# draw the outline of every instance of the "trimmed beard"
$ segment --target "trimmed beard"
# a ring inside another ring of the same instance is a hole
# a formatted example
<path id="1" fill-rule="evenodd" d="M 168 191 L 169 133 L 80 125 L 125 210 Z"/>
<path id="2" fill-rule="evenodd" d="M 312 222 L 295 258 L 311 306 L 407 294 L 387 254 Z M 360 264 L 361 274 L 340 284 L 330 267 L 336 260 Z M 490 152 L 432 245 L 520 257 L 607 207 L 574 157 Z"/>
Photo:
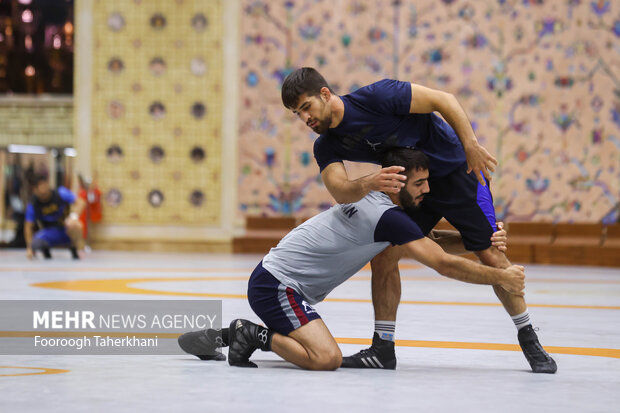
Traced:
<path id="1" fill-rule="evenodd" d="M 408 215 L 415 212 L 420 209 L 420 204 L 416 205 L 412 196 L 406 191 L 404 186 L 399 193 L 399 200 L 403 209 Z"/>

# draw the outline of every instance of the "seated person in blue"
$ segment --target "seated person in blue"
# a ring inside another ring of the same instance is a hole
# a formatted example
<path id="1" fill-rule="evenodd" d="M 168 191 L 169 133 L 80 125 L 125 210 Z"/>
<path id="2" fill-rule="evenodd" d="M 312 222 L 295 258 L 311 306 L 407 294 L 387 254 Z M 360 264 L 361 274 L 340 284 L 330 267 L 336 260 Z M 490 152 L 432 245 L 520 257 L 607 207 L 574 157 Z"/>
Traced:
<path id="1" fill-rule="evenodd" d="M 27 248 L 27 257 L 30 259 L 34 257 L 35 251 L 40 250 L 46 259 L 51 258 L 50 248 L 60 246 L 70 247 L 73 258 L 78 259 L 77 249 L 83 248 L 82 227 L 79 216 L 84 208 L 84 201 L 78 198 L 68 189 L 62 186 L 54 191 L 50 186 L 46 176 L 36 176 L 33 182 L 33 196 L 26 209 L 24 232 Z M 38 226 L 39 230 L 34 234 L 35 221 Z"/>

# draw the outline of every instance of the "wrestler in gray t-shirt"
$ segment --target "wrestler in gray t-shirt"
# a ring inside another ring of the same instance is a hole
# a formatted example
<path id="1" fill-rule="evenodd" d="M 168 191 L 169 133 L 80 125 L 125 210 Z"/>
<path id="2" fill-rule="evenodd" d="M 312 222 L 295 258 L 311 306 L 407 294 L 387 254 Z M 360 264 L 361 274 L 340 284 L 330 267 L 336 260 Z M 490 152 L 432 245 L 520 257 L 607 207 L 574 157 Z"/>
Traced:
<path id="1" fill-rule="evenodd" d="M 390 245 L 401 245 L 424 237 L 423 233 L 414 221 L 399 207 L 394 204 L 386 194 L 379 192 L 371 192 L 356 203 L 336 205 L 305 222 L 286 235 L 263 259 L 263 267 L 284 285 L 290 287 L 299 293 L 309 304 L 315 304 L 321 301 L 335 288 L 357 272 L 373 258 Z"/>

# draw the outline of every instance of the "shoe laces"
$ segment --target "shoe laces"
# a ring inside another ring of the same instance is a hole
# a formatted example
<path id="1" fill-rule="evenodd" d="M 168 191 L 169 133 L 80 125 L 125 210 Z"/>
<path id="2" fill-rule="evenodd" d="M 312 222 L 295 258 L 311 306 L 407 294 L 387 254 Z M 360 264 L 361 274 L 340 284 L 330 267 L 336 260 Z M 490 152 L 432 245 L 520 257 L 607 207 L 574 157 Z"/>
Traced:
<path id="1" fill-rule="evenodd" d="M 532 357 L 538 361 L 550 361 L 550 356 L 546 352 L 540 343 L 536 340 L 526 344 L 528 351 Z"/>
<path id="2" fill-rule="evenodd" d="M 371 347 L 366 349 L 362 349 L 358 354 L 362 357 L 372 356 L 376 356 L 379 355 L 379 351 L 376 347 L 372 346 Z"/>

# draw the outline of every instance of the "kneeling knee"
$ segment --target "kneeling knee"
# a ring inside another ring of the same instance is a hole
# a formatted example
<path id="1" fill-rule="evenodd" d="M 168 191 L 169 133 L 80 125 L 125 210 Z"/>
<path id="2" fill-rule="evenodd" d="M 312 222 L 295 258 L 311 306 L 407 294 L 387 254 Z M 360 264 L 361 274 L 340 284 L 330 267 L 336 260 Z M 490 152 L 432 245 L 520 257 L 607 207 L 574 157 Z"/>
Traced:
<path id="1" fill-rule="evenodd" d="M 315 370 L 335 370 L 341 366 L 342 362 L 342 354 L 339 348 L 327 352 L 319 357 L 313 364 L 312 369 Z"/>
<path id="2" fill-rule="evenodd" d="M 82 231 L 82 228 L 80 224 L 79 223 L 77 224 L 70 224 L 66 226 L 66 231 L 69 236 L 74 236 L 81 235 Z"/>
<path id="3" fill-rule="evenodd" d="M 343 357 L 341 352 L 339 348 L 333 352 L 330 356 L 328 363 L 328 370 L 335 370 L 339 368 L 341 366 Z"/>

